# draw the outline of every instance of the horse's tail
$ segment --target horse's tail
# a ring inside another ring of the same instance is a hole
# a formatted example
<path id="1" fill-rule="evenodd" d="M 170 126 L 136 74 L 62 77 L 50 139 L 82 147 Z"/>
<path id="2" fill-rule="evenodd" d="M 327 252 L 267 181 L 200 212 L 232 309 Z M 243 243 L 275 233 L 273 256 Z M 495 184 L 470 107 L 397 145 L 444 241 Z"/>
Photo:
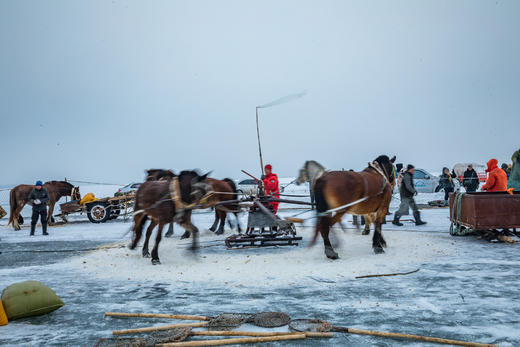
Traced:
<path id="1" fill-rule="evenodd" d="M 237 193 L 237 188 L 235 183 L 232 179 L 228 178 L 224 178 L 223 181 L 227 183 L 232 189 L 233 193 Z"/>
<path id="2" fill-rule="evenodd" d="M 14 187 L 10 192 L 10 214 L 8 222 L 8 227 L 12 222 L 14 225 L 14 213 L 16 209 L 17 205 L 16 193 Z"/>
<path id="3" fill-rule="evenodd" d="M 315 182 L 313 187 L 316 206 L 317 214 L 323 213 L 329 209 L 327 202 L 324 195 L 325 180 L 320 177 Z M 318 216 L 315 232 L 313 238 L 310 243 L 310 247 L 314 245 L 316 241 L 321 228 L 327 227 L 330 223 L 330 217 L 325 215 L 323 216 Z"/>

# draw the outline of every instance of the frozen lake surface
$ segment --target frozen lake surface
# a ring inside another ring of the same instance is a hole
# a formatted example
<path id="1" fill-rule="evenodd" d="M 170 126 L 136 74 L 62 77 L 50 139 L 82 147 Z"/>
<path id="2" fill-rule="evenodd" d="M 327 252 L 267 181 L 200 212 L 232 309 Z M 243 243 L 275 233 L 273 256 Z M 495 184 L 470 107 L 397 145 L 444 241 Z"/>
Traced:
<path id="1" fill-rule="evenodd" d="M 130 221 L 113 221 L 98 225 L 78 220 L 68 225 L 50 228 L 50 237 L 36 236 L 29 239 L 27 227 L 18 232 L 6 228 L 4 218 L 0 231 L 0 290 L 12 283 L 27 280 L 38 280 L 53 288 L 67 305 L 48 315 L 14 321 L 0 328 L 0 345 L 92 346 L 98 338 L 111 336 L 111 330 L 168 324 L 172 321 L 141 319 L 116 319 L 103 317 L 104 311 L 147 312 L 214 315 L 224 312 L 284 311 L 293 318 L 321 318 L 341 326 L 417 334 L 514 346 L 520 345 L 520 296 L 518 289 L 520 265 L 518 244 L 492 244 L 472 237 L 454 238 L 448 234 L 448 209 L 432 209 L 421 212 L 428 225 L 417 227 L 405 218 L 405 226 L 400 228 L 389 224 L 382 226 L 388 246 L 384 255 L 374 255 L 371 249 L 371 236 L 363 236 L 354 229 L 334 232 L 340 260 L 332 261 L 324 257 L 322 239 L 314 248 L 306 248 L 313 232 L 311 220 L 297 230 L 304 240 L 299 247 L 227 251 L 222 238 L 207 231 L 212 222 L 212 213 L 199 213 L 194 216 L 194 222 L 201 230 L 201 248 L 195 256 L 185 250 L 190 241 L 178 240 L 183 228 L 176 226 L 174 238 L 162 240 L 160 251 L 162 265 L 152 266 L 149 259 L 143 259 L 139 250 L 128 251 Z M 424 343 L 336 333 L 332 340 L 316 340 L 298 341 L 297 345 L 314 346 L 344 345 L 373 346 L 429 345 Z M 418 272 L 406 276 L 354 279 L 358 275 L 412 271 L 418 268 Z M 433 194 L 420 194 L 419 201 L 424 202 L 440 196 Z M 287 346 L 295 343 L 271 343 L 271 346 Z M 346 216 L 343 224 L 350 226 L 351 217 Z M 398 201 L 393 201 L 391 211 L 395 210 Z M 290 210 L 281 214 L 288 215 L 298 212 Z M 233 232 L 227 227 L 225 237 Z M 245 226 L 245 214 L 240 222 Z"/>

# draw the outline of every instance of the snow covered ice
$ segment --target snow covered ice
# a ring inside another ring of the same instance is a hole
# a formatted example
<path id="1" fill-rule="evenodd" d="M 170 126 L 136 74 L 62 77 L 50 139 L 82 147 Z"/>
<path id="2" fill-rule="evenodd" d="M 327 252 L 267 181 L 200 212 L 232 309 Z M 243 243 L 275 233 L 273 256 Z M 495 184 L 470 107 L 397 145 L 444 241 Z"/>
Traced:
<path id="1" fill-rule="evenodd" d="M 200 228 L 200 249 L 195 255 L 186 250 L 192 240 L 178 240 L 184 229 L 175 224 L 175 237 L 163 240 L 160 248 L 161 266 L 152 266 L 149 259 L 142 258 L 140 246 L 134 251 L 128 249 L 131 221 L 116 220 L 101 224 L 90 224 L 83 215 L 67 225 L 50 228 L 50 237 L 43 237 L 37 230 L 37 236 L 29 238 L 27 226 L 20 233 L 0 225 L 0 289 L 15 282 L 31 279 L 38 280 L 52 287 L 67 305 L 49 315 L 15 321 L 1 328 L 0 345 L 92 346 L 100 337 L 109 337 L 112 330 L 167 324 L 172 322 L 158 319 L 116 319 L 103 317 L 104 311 L 147 312 L 214 315 L 224 312 L 282 311 L 294 318 L 320 318 L 341 326 L 416 334 L 513 346 L 520 346 L 520 300 L 517 287 L 520 263 L 517 244 L 493 244 L 471 237 L 455 238 L 448 235 L 448 209 L 429 209 L 421 211 L 428 225 L 417 227 L 405 215 L 403 227 L 396 227 L 389 223 L 382 226 L 388 246 L 385 254 L 375 255 L 371 248 L 371 236 L 363 236 L 352 227 L 350 215 L 343 218 L 348 231 L 336 228 L 333 235 L 340 260 L 332 261 L 325 257 L 321 237 L 313 248 L 307 247 L 313 233 L 312 219 L 297 230 L 304 240 L 298 247 L 234 250 L 225 250 L 223 238 L 232 232 L 227 225 L 225 236 L 216 236 L 207 230 L 213 220 L 213 212 L 203 211 L 194 215 L 194 224 Z M 344 345 L 367 346 L 422 346 L 426 343 L 337 333 L 332 340 L 314 340 L 298 341 L 298 345 L 311 346 Z M 413 271 L 417 268 L 421 270 L 410 275 L 381 278 L 354 279 L 359 275 Z M 441 194 L 419 194 L 418 203 L 440 198 Z M 280 214 L 288 216 L 299 211 L 285 210 Z M 396 209 L 398 201 L 393 199 L 391 211 Z M 240 222 L 245 227 L 246 215 L 242 214 Z M 281 342 L 270 345 L 291 345 L 295 343 Z M 83 194 L 94 189 L 82 189 Z"/>

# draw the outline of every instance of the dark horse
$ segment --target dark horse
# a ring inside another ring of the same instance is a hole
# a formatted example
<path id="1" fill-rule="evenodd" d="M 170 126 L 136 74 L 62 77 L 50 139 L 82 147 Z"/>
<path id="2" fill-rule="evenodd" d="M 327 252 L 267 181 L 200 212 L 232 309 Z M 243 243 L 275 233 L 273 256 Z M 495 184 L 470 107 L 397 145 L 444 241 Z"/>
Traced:
<path id="1" fill-rule="evenodd" d="M 147 176 L 146 175 L 145 181 L 160 181 L 164 180 L 168 181 L 172 179 L 174 177 L 176 177 L 176 175 L 173 171 L 169 170 L 161 169 L 150 169 L 145 171 Z M 174 233 L 174 223 L 173 221 L 169 223 L 168 231 L 166 232 L 165 237 L 171 237 Z"/>
<path id="2" fill-rule="evenodd" d="M 328 258 L 335 259 L 339 258 L 337 253 L 333 249 L 329 239 L 330 226 L 340 220 L 345 213 L 356 215 L 364 215 L 367 223 L 375 222 L 375 231 L 373 237 L 373 248 L 375 253 L 383 253 L 386 243 L 382 235 L 381 225 L 387 213 L 392 196 L 392 191 L 395 184 L 394 169 L 393 164 L 395 160 L 395 156 L 391 159 L 385 155 L 381 155 L 371 162 L 367 168 L 360 172 L 348 171 L 328 171 L 316 180 L 314 188 L 318 216 L 315 234 L 312 243 L 316 241 L 317 236 L 320 232 L 324 241 L 325 253 Z"/>
<path id="3" fill-rule="evenodd" d="M 192 250 L 196 250 L 197 246 L 197 237 L 198 229 L 191 223 L 191 210 L 189 207 L 199 202 L 201 198 L 211 192 L 211 186 L 205 182 L 207 175 L 200 175 L 194 171 L 182 171 L 179 175 L 171 180 L 153 181 L 144 182 L 139 188 L 136 193 L 133 233 L 133 239 L 129 249 L 135 249 L 142 235 L 142 230 L 147 219 L 151 219 L 151 223 L 147 230 L 145 243 L 143 246 L 143 256 L 149 256 L 148 249 L 148 241 L 154 227 L 158 225 L 157 233 L 154 247 L 151 254 L 152 260 L 152 264 L 160 264 L 158 249 L 162 236 L 162 232 L 164 225 L 169 223 L 174 220 L 186 229 L 194 233 L 192 246 Z"/>
<path id="4" fill-rule="evenodd" d="M 20 224 L 23 224 L 23 218 L 20 214 L 23 208 L 28 202 L 28 198 L 29 194 L 34 187 L 33 185 L 27 185 L 23 184 L 15 187 L 10 191 L 10 213 L 8 225 L 12 223 L 15 230 L 20 230 Z M 61 197 L 70 196 L 72 200 L 80 200 L 81 198 L 79 187 L 75 187 L 71 184 L 65 181 L 50 181 L 44 183 L 44 187 L 49 191 L 49 210 L 48 212 L 50 224 L 54 223 L 53 213 L 55 204 Z"/>
<path id="5" fill-rule="evenodd" d="M 238 199 L 238 192 L 234 181 L 228 178 L 220 180 L 209 178 L 205 181 L 210 183 L 214 192 L 215 192 L 208 200 L 208 205 L 211 206 L 217 203 Z M 241 233 L 241 229 L 238 217 L 239 208 L 238 203 L 234 202 L 235 203 L 222 204 L 215 207 L 215 220 L 213 224 L 210 228 L 211 231 L 216 232 L 217 236 L 223 234 L 226 220 L 227 212 L 230 212 L 234 214 L 237 220 L 237 228 L 239 233 Z"/>

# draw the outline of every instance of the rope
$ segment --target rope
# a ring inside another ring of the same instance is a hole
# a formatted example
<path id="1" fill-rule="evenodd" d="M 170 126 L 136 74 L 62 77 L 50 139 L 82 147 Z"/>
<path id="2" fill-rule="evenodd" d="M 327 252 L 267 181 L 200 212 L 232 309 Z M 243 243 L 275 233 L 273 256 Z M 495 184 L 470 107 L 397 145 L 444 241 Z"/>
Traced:
<path id="1" fill-rule="evenodd" d="M 451 213 L 450 235 L 455 236 L 464 236 L 474 234 L 475 232 L 473 229 L 464 227 L 460 224 L 461 216 L 461 203 L 462 197 L 466 194 L 462 192 L 457 192 L 454 198 L 453 205 Z"/>

